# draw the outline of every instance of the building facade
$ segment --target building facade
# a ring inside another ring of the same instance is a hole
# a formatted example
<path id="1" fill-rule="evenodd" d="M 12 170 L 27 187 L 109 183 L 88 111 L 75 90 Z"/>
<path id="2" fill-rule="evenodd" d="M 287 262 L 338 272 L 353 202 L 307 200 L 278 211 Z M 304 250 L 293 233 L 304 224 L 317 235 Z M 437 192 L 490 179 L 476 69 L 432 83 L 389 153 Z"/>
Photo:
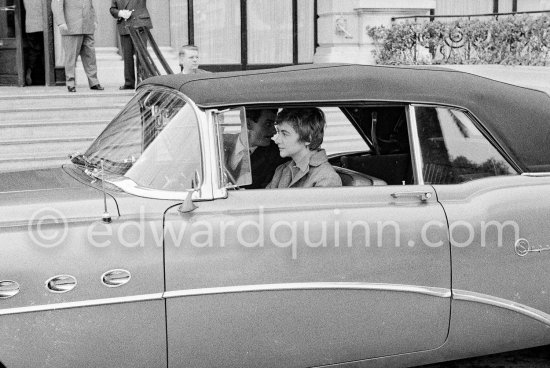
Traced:
<path id="1" fill-rule="evenodd" d="M 390 25 L 392 17 L 418 15 L 450 15 L 550 10 L 550 0 L 371 0 L 152 0 L 148 4 L 154 26 L 152 33 L 162 52 L 174 68 L 177 68 L 177 50 L 184 44 L 195 44 L 200 48 L 201 68 L 213 71 L 252 69 L 315 62 L 333 62 L 372 63 L 372 45 L 366 33 L 366 26 Z M 0 0 L 0 59 L 5 61 L 0 68 L 0 82 L 24 85 L 24 34 L 23 22 L 25 11 L 20 0 Z M 98 18 L 98 28 L 95 35 L 99 71 L 112 69 L 114 75 L 122 67 L 119 42 L 114 20 L 109 12 L 109 1 L 93 0 Z M 63 83 L 61 38 L 52 23 L 50 5 L 51 0 L 43 0 L 45 33 L 44 31 L 46 84 Z"/>

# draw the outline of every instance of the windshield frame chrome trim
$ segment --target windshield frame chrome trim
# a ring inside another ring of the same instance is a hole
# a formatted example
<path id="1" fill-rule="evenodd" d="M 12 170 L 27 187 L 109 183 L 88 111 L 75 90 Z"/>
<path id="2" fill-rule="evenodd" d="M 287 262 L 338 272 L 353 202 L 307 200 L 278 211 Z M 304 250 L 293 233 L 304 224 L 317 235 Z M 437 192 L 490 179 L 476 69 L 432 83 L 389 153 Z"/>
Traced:
<path id="1" fill-rule="evenodd" d="M 193 192 L 193 200 L 201 200 L 199 199 L 207 200 L 211 198 L 204 198 L 201 194 L 202 189 L 197 191 L 167 191 L 140 186 L 132 180 L 126 177 L 120 177 L 119 179 L 109 180 L 106 179 L 106 182 L 115 186 L 125 192 L 125 193 L 140 197 L 152 199 L 173 200 L 186 200 L 188 193 Z"/>
<path id="2" fill-rule="evenodd" d="M 212 168 L 211 173 L 212 194 L 213 198 L 220 199 L 227 198 L 227 189 L 220 186 L 220 175 L 221 171 L 220 168 L 221 162 L 220 143 L 218 139 L 218 128 L 214 116 L 220 110 L 216 109 L 206 109 L 204 113 L 206 121 L 205 125 L 208 129 L 208 133 L 211 138 L 209 141 L 209 145 L 207 150 L 205 149 L 208 154 L 209 163 L 209 167 Z"/>

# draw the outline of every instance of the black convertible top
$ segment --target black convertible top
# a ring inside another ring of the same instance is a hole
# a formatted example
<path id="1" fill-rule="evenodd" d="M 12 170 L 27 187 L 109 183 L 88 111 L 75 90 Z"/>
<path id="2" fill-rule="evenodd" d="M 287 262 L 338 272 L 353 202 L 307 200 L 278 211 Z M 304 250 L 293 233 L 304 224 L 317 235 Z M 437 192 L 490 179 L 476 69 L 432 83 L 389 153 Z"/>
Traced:
<path id="1" fill-rule="evenodd" d="M 462 107 L 473 113 L 493 136 L 525 171 L 539 172 L 550 171 L 550 96 L 542 91 L 521 87 L 458 71 L 435 67 L 375 66 L 340 64 L 313 64 L 272 69 L 189 75 L 169 75 L 150 78 L 143 83 L 161 85 L 179 90 L 202 108 L 224 107 L 257 104 L 310 103 L 344 101 L 386 101 L 440 104 Z"/>

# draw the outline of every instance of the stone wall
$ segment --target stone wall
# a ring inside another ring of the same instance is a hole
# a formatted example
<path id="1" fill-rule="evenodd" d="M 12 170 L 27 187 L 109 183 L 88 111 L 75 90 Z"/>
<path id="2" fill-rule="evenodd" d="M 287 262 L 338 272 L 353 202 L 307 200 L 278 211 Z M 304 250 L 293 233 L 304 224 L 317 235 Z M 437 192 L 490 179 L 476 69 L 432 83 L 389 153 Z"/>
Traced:
<path id="1" fill-rule="evenodd" d="M 374 47 L 373 41 L 366 35 L 366 26 L 391 26 L 392 17 L 402 16 L 429 15 L 431 9 L 436 8 L 436 0 L 394 0 L 390 2 L 383 0 L 360 0 L 348 1 L 318 0 L 318 40 L 319 46 L 316 51 L 314 59 L 315 63 L 328 62 L 339 62 L 369 64 L 374 64 L 374 58 L 372 54 Z"/>

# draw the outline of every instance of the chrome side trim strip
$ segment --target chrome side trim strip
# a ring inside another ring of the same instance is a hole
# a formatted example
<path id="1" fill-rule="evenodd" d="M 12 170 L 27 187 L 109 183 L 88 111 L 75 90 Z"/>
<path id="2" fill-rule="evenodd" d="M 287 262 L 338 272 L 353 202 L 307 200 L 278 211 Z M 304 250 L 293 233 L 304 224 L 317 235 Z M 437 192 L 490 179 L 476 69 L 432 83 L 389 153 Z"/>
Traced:
<path id="1" fill-rule="evenodd" d="M 404 292 L 444 298 L 451 298 L 451 290 L 446 288 L 420 286 L 414 285 L 350 282 L 313 282 L 311 283 L 296 283 L 274 284 L 247 285 L 193 289 L 170 291 L 163 293 L 148 294 L 114 298 L 98 299 L 73 302 L 39 305 L 0 309 L 0 316 L 36 312 L 105 305 L 157 300 L 179 297 L 209 295 L 234 293 L 249 292 L 276 291 L 305 290 L 360 290 L 383 291 Z"/>
<path id="2" fill-rule="evenodd" d="M 0 316 L 5 315 L 20 314 L 25 313 L 45 311 L 50 311 L 75 308 L 116 304 L 135 302 L 158 300 L 164 299 L 162 293 L 157 293 L 155 294 L 137 295 L 124 297 L 99 299 L 71 302 L 51 304 L 39 305 L 24 307 L 19 307 L 3 309 L 0 309 Z"/>
<path id="3" fill-rule="evenodd" d="M 453 299 L 484 304 L 513 311 L 531 318 L 550 326 L 550 314 L 544 312 L 526 305 L 509 300 L 485 294 L 463 290 L 453 289 Z"/>
<path id="4" fill-rule="evenodd" d="M 431 287 L 410 285 L 374 283 L 350 282 L 313 282 L 311 283 L 295 283 L 273 284 L 245 285 L 194 289 L 171 291 L 164 292 L 164 298 L 170 298 L 192 296 L 221 294 L 249 292 L 278 291 L 303 290 L 326 290 L 330 289 L 335 290 L 365 290 L 388 291 L 413 293 L 444 298 L 451 298 L 451 290 L 446 288 Z"/>

